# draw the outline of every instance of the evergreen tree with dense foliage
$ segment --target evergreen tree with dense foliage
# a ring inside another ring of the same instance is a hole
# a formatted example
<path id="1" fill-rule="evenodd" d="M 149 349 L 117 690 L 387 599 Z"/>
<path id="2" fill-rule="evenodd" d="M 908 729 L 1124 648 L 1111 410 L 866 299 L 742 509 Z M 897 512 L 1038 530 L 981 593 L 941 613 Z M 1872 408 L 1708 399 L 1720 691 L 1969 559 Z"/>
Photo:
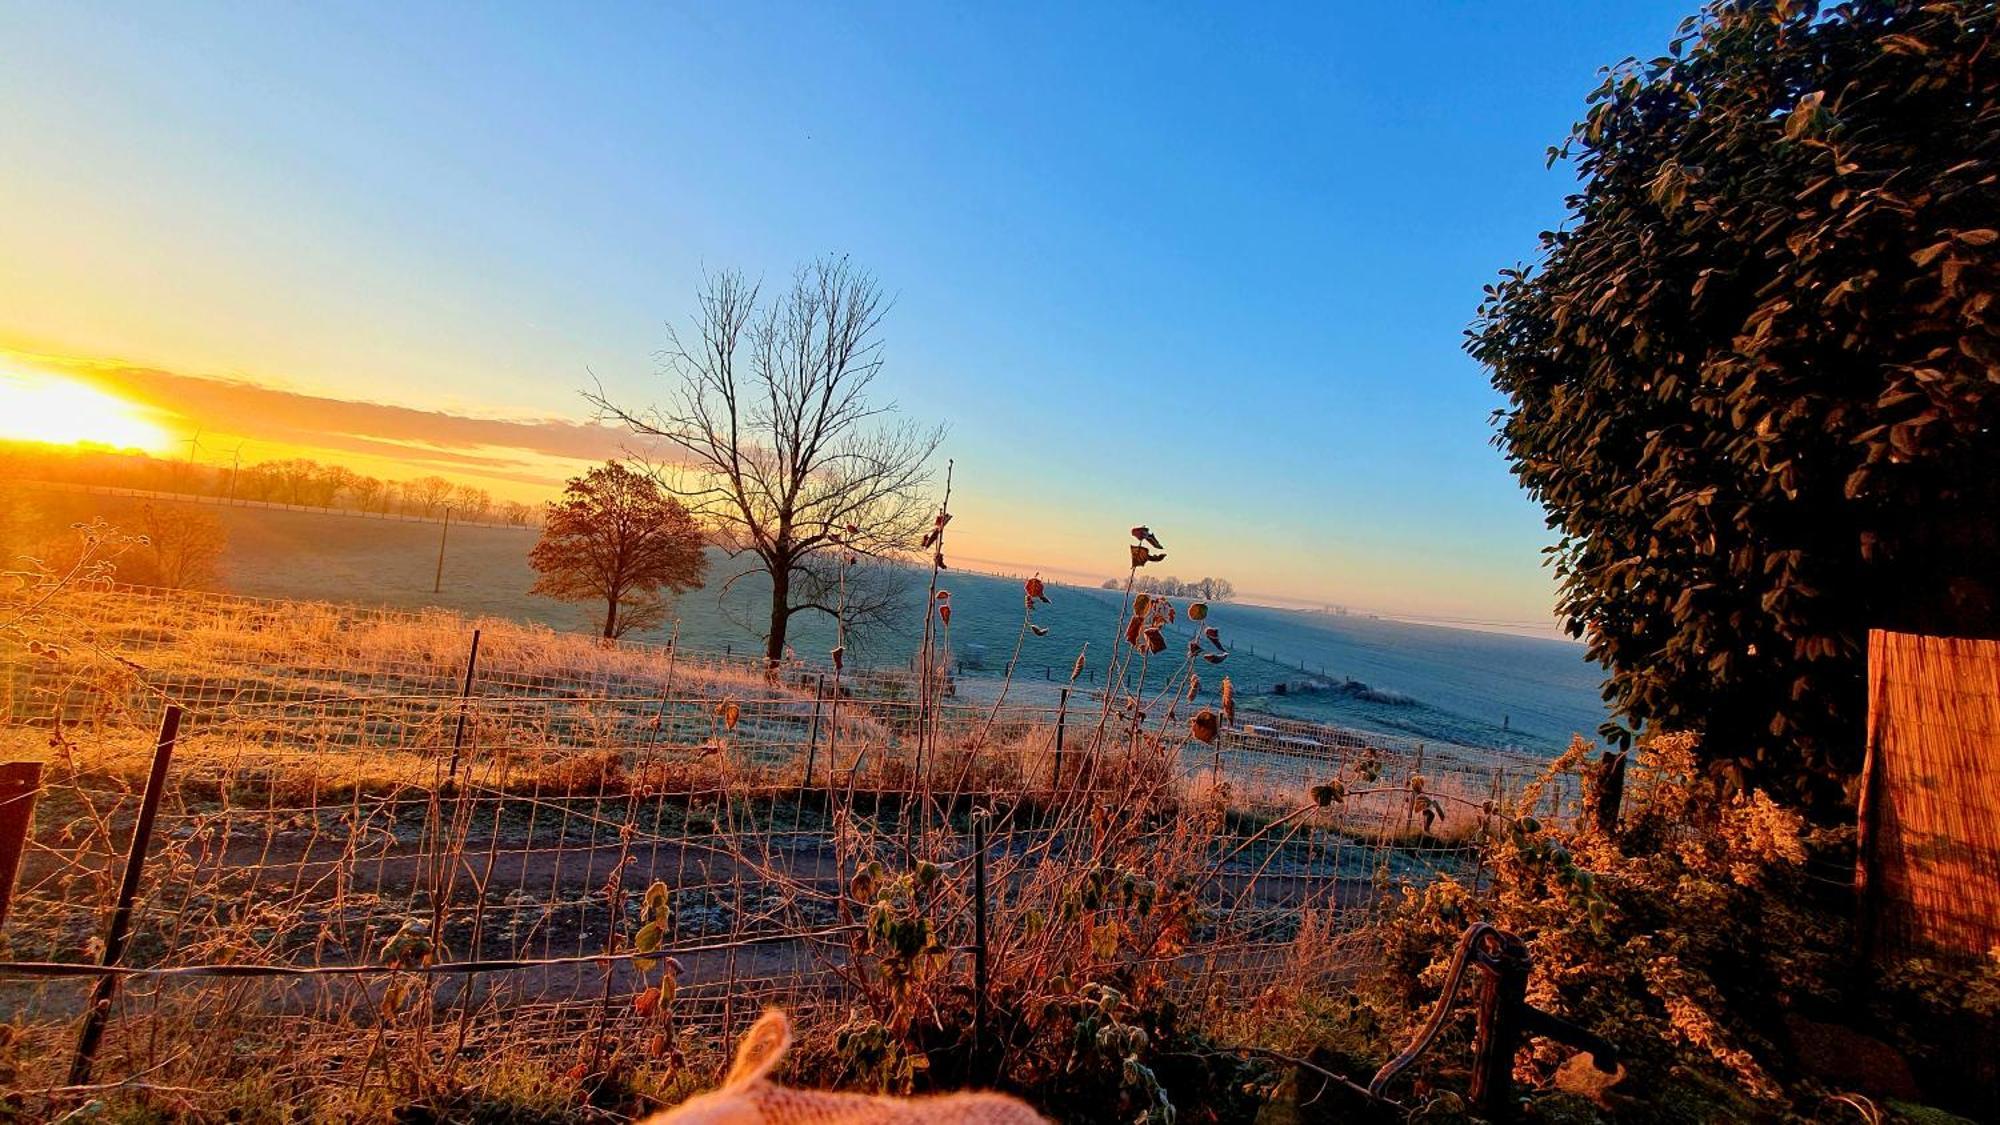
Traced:
<path id="1" fill-rule="evenodd" d="M 566 601 L 604 603 L 603 636 L 610 640 L 635 629 L 658 625 L 667 615 L 666 590 L 676 595 L 701 586 L 707 569 L 703 532 L 687 509 L 649 476 L 612 461 L 568 482 L 562 499 L 549 503 L 540 540 L 531 551 L 530 562 L 540 575 L 531 592 Z"/>
<path id="2" fill-rule="evenodd" d="M 1604 733 L 1621 740 L 1642 723 L 1698 731 L 1715 769 L 1830 810 L 1859 767 L 1863 743 L 1866 632 L 1872 627 L 1990 636 L 2000 630 L 2000 351 L 1994 302 L 2000 255 L 2000 51 L 1992 2 L 1867 0 L 1821 8 L 1812 3 L 1724 0 L 1687 23 L 1666 57 L 1612 67 L 1556 160 L 1573 161 L 1582 184 L 1563 229 L 1543 235 L 1543 260 L 1491 285 L 1467 345 L 1511 402 L 1498 414 L 1499 439 L 1523 485 L 1548 508 L 1563 616 L 1610 674 L 1605 690 L 1619 717 Z"/>

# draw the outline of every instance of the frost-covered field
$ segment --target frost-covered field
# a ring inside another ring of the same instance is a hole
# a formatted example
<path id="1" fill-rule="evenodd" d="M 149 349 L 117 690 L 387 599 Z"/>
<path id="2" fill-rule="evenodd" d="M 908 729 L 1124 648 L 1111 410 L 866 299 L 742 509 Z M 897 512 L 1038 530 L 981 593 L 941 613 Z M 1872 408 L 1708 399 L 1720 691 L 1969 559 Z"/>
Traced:
<path id="1" fill-rule="evenodd" d="M 1606 715 L 1597 695 L 1598 674 L 1572 642 L 1231 603 L 1217 606 L 1211 620 L 1233 653 L 1223 665 L 1199 669 L 1206 681 L 1232 677 L 1243 709 L 1463 745 L 1554 753 L 1575 733 L 1590 735 Z M 463 525 L 448 532 L 442 594 L 432 594 L 440 528 L 433 524 L 386 521 L 340 514 L 206 506 L 229 530 L 222 588 L 233 593 L 408 608 L 436 605 L 476 615 L 509 617 L 582 632 L 594 627 L 594 609 L 528 596 L 534 576 L 526 561 L 534 530 Z M 1023 634 L 1021 588 L 1017 580 L 951 570 L 941 578 L 956 600 L 950 640 L 967 696 L 992 698 L 1011 658 L 1021 644 L 1010 701 L 1050 704 L 1081 650 L 1086 652 L 1082 689 L 1092 689 L 1122 624 L 1118 592 L 1051 584 L 1052 603 L 1038 607 L 1034 620 L 1048 635 Z M 704 650 L 753 649 L 762 590 L 755 574 L 736 583 L 725 600 L 719 591 L 734 564 L 717 554 L 708 587 L 683 598 L 677 627 L 688 646 Z M 906 664 L 917 647 L 925 578 L 912 574 L 905 632 L 879 631 L 849 646 L 859 660 L 878 665 Z M 801 658 L 822 659 L 832 644 L 830 628 L 810 614 L 794 621 L 793 649 Z M 1182 635 L 1162 659 L 1177 666 Z M 102 498 L 65 497 L 63 503 L 107 502 Z M 664 641 L 664 631 L 632 639 Z"/>

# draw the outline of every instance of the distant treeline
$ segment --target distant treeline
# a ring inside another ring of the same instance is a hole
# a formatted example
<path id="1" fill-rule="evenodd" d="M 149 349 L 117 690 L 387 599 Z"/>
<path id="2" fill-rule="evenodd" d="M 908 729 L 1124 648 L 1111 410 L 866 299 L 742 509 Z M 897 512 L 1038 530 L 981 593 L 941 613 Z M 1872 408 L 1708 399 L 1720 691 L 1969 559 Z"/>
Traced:
<path id="1" fill-rule="evenodd" d="M 138 490 L 229 500 L 253 501 L 386 515 L 439 519 L 448 507 L 454 520 L 528 526 L 538 521 L 538 507 L 518 501 L 496 502 L 487 490 L 432 476 L 400 481 L 385 480 L 303 457 L 246 464 L 217 465 L 125 452 L 7 443 L 0 445 L 0 475 L 10 479 Z"/>
<path id="2" fill-rule="evenodd" d="M 1138 592 L 1167 597 L 1184 597 L 1210 601 L 1228 601 L 1234 597 L 1234 584 L 1228 579 L 1204 577 L 1191 581 L 1185 581 L 1173 576 L 1160 577 L 1140 576 L 1133 581 L 1133 589 Z M 1107 579 L 1101 584 L 1104 589 L 1121 589 L 1124 584 L 1121 580 Z"/>

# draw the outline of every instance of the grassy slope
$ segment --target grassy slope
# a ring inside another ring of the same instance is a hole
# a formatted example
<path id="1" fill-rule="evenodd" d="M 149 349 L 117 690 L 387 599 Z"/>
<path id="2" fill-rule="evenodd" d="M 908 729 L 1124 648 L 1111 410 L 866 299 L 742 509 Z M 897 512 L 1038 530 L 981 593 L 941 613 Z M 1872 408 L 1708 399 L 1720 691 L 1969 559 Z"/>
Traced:
<path id="1" fill-rule="evenodd" d="M 1603 719 L 1594 672 L 1575 645 L 1360 618 L 1335 618 L 1260 607 L 1220 606 L 1211 620 L 1236 652 L 1225 665 L 1199 667 L 1210 697 L 1225 673 L 1234 679 L 1242 705 L 1320 721 L 1442 741 L 1553 752 Z M 535 576 L 525 559 L 537 533 L 532 529 L 458 525 L 449 531 L 441 592 L 433 593 L 440 526 L 331 513 L 203 506 L 223 523 L 230 537 L 221 584 L 229 592 L 268 597 L 327 600 L 403 608 L 440 606 L 469 614 L 538 622 L 563 631 L 592 632 L 599 618 L 596 607 L 560 603 L 527 594 Z M 1098 669 L 1117 641 L 1120 598 L 1116 592 L 1051 584 L 1053 603 L 1037 609 L 1035 619 L 1050 635 L 1023 639 L 1018 680 L 1060 683 L 1085 645 L 1088 665 Z M 941 582 L 954 593 L 953 653 L 992 675 L 1003 671 L 1021 633 L 1022 594 L 1016 580 L 952 571 Z M 680 635 L 695 649 L 755 649 L 764 585 L 753 573 L 720 592 L 737 565 L 717 553 L 707 589 L 684 597 L 678 609 Z M 912 574 L 904 629 L 863 637 L 849 649 L 862 663 L 901 664 L 915 651 L 922 618 L 923 584 Z M 116 520 L 134 501 L 60 493 L 25 493 L 45 527 L 100 513 Z M 1323 671 L 1335 680 L 1353 676 L 1381 694 L 1338 691 L 1278 698 L 1269 694 L 1280 683 L 1296 684 Z M 825 619 L 809 613 L 794 619 L 793 649 L 806 658 L 823 659 L 833 640 Z M 1176 668 L 1182 658 L 1180 634 L 1163 659 Z M 1024 686 L 1016 698 L 1044 701 Z M 664 631 L 633 639 L 665 640 Z"/>

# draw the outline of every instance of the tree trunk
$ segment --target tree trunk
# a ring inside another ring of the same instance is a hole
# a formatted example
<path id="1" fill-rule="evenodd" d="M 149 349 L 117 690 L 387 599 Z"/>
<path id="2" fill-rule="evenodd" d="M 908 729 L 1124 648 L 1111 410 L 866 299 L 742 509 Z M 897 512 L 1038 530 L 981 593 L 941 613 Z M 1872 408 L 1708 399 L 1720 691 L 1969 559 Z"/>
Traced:
<path id="1" fill-rule="evenodd" d="M 789 599 L 789 577 L 790 567 L 788 563 L 772 566 L 772 601 L 766 649 L 767 662 L 774 668 L 783 660 L 790 614 Z"/>
<path id="2" fill-rule="evenodd" d="M 606 616 L 604 621 L 603 634 L 604 639 L 614 639 L 618 636 L 616 630 L 618 611 L 618 599 L 614 596 L 608 598 Z"/>

